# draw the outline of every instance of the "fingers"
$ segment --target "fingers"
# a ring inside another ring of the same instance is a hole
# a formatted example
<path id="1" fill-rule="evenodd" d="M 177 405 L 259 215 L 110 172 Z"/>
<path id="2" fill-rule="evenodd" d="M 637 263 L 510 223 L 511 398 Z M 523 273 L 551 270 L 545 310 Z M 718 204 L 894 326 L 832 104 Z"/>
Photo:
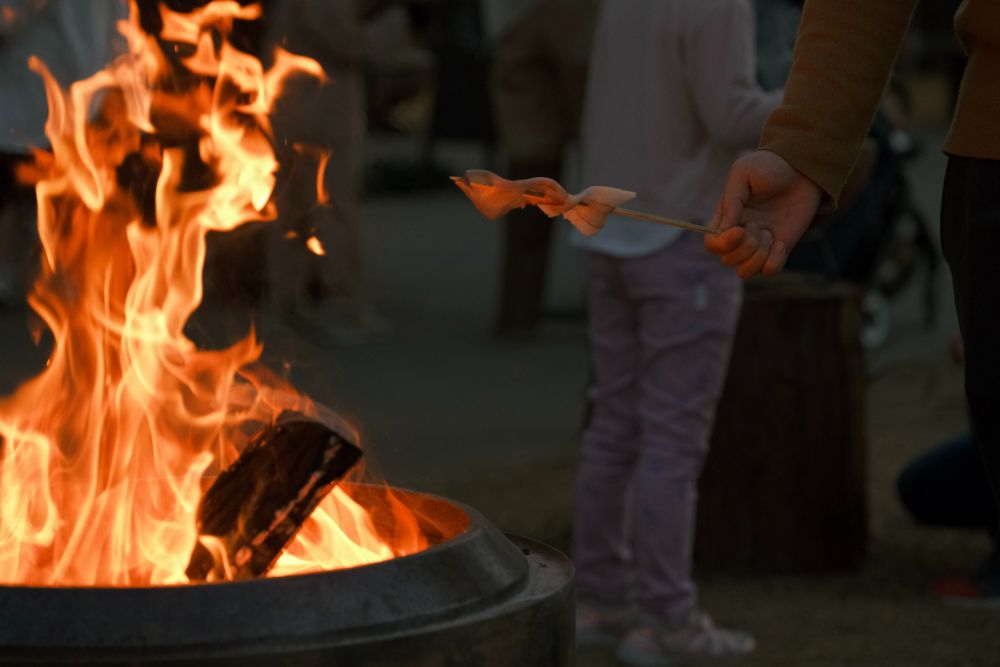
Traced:
<path id="1" fill-rule="evenodd" d="M 759 250 L 761 243 L 761 231 L 759 227 L 753 223 L 748 223 L 744 228 L 745 231 L 742 243 L 726 253 L 722 254 L 721 259 L 724 264 L 731 267 L 737 267 L 752 258 Z"/>
<path id="2" fill-rule="evenodd" d="M 716 232 L 720 231 L 722 212 L 721 214 L 722 203 L 721 199 L 717 203 L 712 216 L 707 225 L 710 231 Z"/>
<path id="3" fill-rule="evenodd" d="M 744 228 L 737 225 L 717 234 L 709 234 L 705 236 L 704 243 L 706 250 L 720 256 L 724 255 L 733 251 L 738 248 L 744 239 L 745 233 Z"/>
<path id="4" fill-rule="evenodd" d="M 778 241 L 773 246 L 761 271 L 762 275 L 767 276 L 772 276 L 780 272 L 787 260 L 789 251 L 787 246 L 784 242 Z"/>
<path id="5" fill-rule="evenodd" d="M 761 272 L 765 266 L 771 252 L 773 244 L 773 236 L 769 230 L 763 230 L 761 234 L 760 242 L 757 249 L 753 255 L 739 265 L 737 269 L 737 273 L 742 279 L 747 279 Z"/>
<path id="6" fill-rule="evenodd" d="M 759 273 L 772 275 L 780 271 L 787 258 L 787 246 L 783 243 L 775 243 L 773 235 L 770 230 L 764 229 L 753 223 L 749 223 L 744 227 L 734 227 L 718 234 L 707 236 L 705 240 L 705 248 L 719 255 L 725 265 L 736 268 L 737 273 L 743 280 Z"/>
<path id="7" fill-rule="evenodd" d="M 721 232 L 739 225 L 744 207 L 749 198 L 750 188 L 748 178 L 738 160 L 731 169 L 726 182 L 723 193 L 718 203 L 712 219 L 709 224 L 710 229 Z"/>

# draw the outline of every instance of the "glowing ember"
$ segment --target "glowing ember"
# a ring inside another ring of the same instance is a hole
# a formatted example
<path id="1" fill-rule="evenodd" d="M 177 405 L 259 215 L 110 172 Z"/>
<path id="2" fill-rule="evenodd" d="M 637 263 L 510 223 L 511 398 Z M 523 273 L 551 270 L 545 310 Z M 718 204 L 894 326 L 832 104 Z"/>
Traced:
<path id="1" fill-rule="evenodd" d="M 121 27 L 131 50 L 103 71 L 62 91 L 39 60 L 30 64 L 45 79 L 50 110 L 46 131 L 52 145 L 37 192 L 43 267 L 28 301 L 55 337 L 47 368 L 0 403 L 0 579 L 3 583 L 81 585 L 143 585 L 187 582 L 184 571 L 197 538 L 195 514 L 207 477 L 233 461 L 249 432 L 287 408 L 316 416 L 319 408 L 254 364 L 262 351 L 253 334 L 223 351 L 201 351 L 184 335 L 184 326 L 201 301 L 206 234 L 275 216 L 270 200 L 278 167 L 272 148 L 267 113 L 286 75 L 295 72 L 323 75 L 315 61 L 278 51 L 272 70 L 225 41 L 234 21 L 257 18 L 260 8 L 221 0 L 185 15 L 162 8 L 162 41 L 139 30 L 137 6 Z M 419 550 L 424 545 L 412 513 L 389 496 L 395 534 L 385 540 L 367 513 L 340 487 L 328 496 L 278 562 L 272 574 L 360 565 Z M 155 204 L 144 201 L 122 174 L 135 170 L 155 177 Z"/>
<path id="2" fill-rule="evenodd" d="M 312 236 L 307 239 L 306 244 L 308 249 L 315 254 L 319 256 L 324 256 L 326 253 L 325 249 L 319 239 L 314 236 Z"/>

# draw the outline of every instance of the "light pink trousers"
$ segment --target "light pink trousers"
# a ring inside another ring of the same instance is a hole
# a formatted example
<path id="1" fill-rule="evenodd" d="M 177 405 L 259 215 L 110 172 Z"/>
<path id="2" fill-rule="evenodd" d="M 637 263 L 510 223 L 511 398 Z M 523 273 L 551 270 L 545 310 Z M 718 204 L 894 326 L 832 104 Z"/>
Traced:
<path id="1" fill-rule="evenodd" d="M 696 589 L 691 576 L 698 479 L 707 453 L 716 405 L 722 389 L 742 297 L 742 285 L 733 271 L 704 250 L 700 236 L 687 233 L 665 249 L 637 259 L 622 259 L 592 252 L 585 253 L 584 264 L 594 378 L 589 393 L 593 413 L 584 434 L 577 480 L 574 525 L 574 555 L 580 599 L 609 605 L 635 604 L 642 611 L 674 623 L 696 606 Z"/>

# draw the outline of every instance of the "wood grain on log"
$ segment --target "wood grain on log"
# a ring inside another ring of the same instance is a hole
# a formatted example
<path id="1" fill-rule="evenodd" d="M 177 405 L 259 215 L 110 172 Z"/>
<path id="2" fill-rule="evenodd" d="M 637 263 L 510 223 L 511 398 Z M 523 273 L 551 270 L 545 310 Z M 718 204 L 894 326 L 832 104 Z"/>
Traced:
<path id="1" fill-rule="evenodd" d="M 201 540 L 194 549 L 186 573 L 192 581 L 229 578 L 246 579 L 264 575 L 326 494 L 353 469 L 362 457 L 362 452 L 344 436 L 323 424 L 297 413 L 285 412 L 272 424 L 253 437 L 236 461 L 220 475 L 203 496 L 198 511 L 199 534 L 222 547 L 225 555 L 213 554 Z"/>
<path id="2" fill-rule="evenodd" d="M 727 382 L 718 409 L 709 457 L 700 485 L 695 555 L 697 564 L 714 571 L 809 572 L 853 568 L 863 561 L 867 543 L 866 498 L 865 368 L 860 333 L 859 291 L 855 287 L 792 275 L 748 284 L 743 313 L 737 330 Z"/>

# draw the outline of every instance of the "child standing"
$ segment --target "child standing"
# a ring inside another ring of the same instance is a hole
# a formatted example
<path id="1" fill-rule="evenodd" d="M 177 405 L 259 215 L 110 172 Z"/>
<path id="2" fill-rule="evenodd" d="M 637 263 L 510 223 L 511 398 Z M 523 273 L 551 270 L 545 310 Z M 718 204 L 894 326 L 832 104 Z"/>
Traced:
<path id="1" fill-rule="evenodd" d="M 691 572 L 698 478 L 706 455 L 716 405 L 723 384 L 742 295 L 739 278 L 703 249 L 701 238 L 689 232 L 611 216 L 600 234 L 575 240 L 583 249 L 594 379 L 589 393 L 594 412 L 584 434 L 576 492 L 574 549 L 578 575 L 578 641 L 582 644 L 620 641 L 619 657 L 628 664 L 655 665 L 680 657 L 718 657 L 751 653 L 755 641 L 743 632 L 719 629 L 699 607 Z M 751 0 L 615 0 L 604 3 L 595 35 L 583 122 L 583 182 L 612 185 L 637 191 L 636 208 L 676 218 L 707 223 L 730 164 L 740 151 L 755 145 L 768 114 L 780 103 L 780 91 L 765 93 L 755 81 L 754 18 Z"/>

